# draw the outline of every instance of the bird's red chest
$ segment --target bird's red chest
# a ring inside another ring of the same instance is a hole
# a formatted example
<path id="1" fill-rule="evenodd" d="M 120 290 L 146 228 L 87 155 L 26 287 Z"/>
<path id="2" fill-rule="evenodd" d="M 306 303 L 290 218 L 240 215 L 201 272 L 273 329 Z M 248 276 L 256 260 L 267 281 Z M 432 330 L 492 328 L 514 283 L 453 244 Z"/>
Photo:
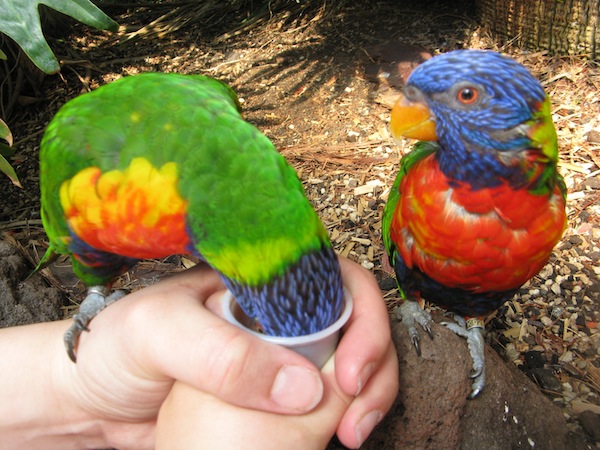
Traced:
<path id="1" fill-rule="evenodd" d="M 403 179 L 400 186 L 400 198 L 395 211 L 391 227 L 391 237 L 408 267 L 416 267 L 444 285 L 466 289 L 475 292 L 502 291 L 518 287 L 538 272 L 547 261 L 553 248 L 561 237 L 566 224 L 565 202 L 558 189 L 551 195 L 536 195 L 524 190 L 514 190 L 509 185 L 473 190 L 467 185 L 451 186 L 445 175 L 439 169 L 433 154 L 415 164 Z"/>

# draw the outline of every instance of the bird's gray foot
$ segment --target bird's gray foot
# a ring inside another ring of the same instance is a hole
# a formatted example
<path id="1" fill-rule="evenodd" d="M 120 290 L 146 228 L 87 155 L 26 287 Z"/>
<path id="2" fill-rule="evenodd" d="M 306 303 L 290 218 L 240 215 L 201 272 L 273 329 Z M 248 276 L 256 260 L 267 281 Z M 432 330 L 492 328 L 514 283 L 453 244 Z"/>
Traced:
<path id="1" fill-rule="evenodd" d="M 475 398 L 483 389 L 485 385 L 485 370 L 484 339 L 483 334 L 484 328 L 484 324 L 482 320 L 477 318 L 471 318 L 467 320 L 459 316 L 455 316 L 456 323 L 452 322 L 442 322 L 442 324 L 455 333 L 460 336 L 466 338 L 469 350 L 471 355 L 473 367 L 470 377 L 473 381 L 471 390 L 470 399 Z"/>
<path id="2" fill-rule="evenodd" d="M 65 333 L 63 338 L 69 358 L 76 363 L 75 348 L 79 335 L 84 331 L 89 331 L 88 325 L 93 318 L 101 311 L 109 305 L 125 295 L 125 291 L 115 291 L 108 296 L 109 289 L 105 286 L 92 286 L 88 289 L 86 298 L 82 302 L 77 313 L 73 317 L 73 323 Z"/>
<path id="3" fill-rule="evenodd" d="M 420 336 L 416 324 L 419 324 L 428 334 L 432 339 L 433 336 L 431 328 L 432 320 L 431 315 L 420 306 L 418 302 L 409 300 L 404 302 L 400 306 L 395 308 L 394 312 L 397 318 L 402 321 L 407 329 L 410 338 L 414 345 L 418 355 L 421 356 L 420 341 Z"/>

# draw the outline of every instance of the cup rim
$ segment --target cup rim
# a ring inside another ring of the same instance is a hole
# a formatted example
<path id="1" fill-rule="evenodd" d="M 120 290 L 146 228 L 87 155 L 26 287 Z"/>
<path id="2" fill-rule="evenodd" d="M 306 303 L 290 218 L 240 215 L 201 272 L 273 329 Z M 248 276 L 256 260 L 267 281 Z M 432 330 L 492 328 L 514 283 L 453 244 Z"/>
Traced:
<path id="1" fill-rule="evenodd" d="M 351 294 L 344 287 L 344 308 L 341 315 L 333 324 L 322 330 L 308 335 L 287 337 L 283 336 L 272 336 L 257 332 L 249 328 L 238 320 L 233 313 L 235 307 L 241 309 L 231 291 L 227 290 L 221 300 L 222 309 L 225 319 L 229 322 L 265 341 L 281 345 L 290 346 L 302 345 L 323 340 L 337 332 L 346 324 L 349 319 L 353 309 L 353 302 Z"/>

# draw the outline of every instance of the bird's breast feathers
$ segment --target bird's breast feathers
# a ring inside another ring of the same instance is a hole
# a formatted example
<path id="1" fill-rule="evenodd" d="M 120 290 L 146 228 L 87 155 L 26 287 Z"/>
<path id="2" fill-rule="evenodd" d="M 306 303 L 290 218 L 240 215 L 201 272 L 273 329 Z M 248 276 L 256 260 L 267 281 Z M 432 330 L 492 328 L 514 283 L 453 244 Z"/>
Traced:
<path id="1" fill-rule="evenodd" d="M 103 173 L 98 167 L 85 168 L 63 183 L 60 188 L 60 202 L 71 230 L 79 238 L 95 249 L 139 259 L 167 256 L 172 254 L 185 253 L 190 243 L 186 230 L 186 212 L 187 202 L 179 195 L 177 187 L 178 176 L 176 163 L 168 162 L 161 167 L 154 167 L 147 159 L 139 157 L 132 160 L 129 166 L 122 170 L 112 170 Z"/>
<path id="2" fill-rule="evenodd" d="M 433 154 L 416 163 L 403 178 L 400 187 L 400 198 L 392 218 L 391 237 L 407 266 L 418 268 L 442 284 L 475 292 L 501 291 L 511 289 L 522 284 L 541 269 L 546 262 L 552 249 L 563 233 L 566 222 L 564 199 L 558 188 L 550 195 L 537 195 L 524 189 L 515 190 L 506 184 L 490 188 L 473 190 L 467 185 L 451 183 L 439 169 Z"/>

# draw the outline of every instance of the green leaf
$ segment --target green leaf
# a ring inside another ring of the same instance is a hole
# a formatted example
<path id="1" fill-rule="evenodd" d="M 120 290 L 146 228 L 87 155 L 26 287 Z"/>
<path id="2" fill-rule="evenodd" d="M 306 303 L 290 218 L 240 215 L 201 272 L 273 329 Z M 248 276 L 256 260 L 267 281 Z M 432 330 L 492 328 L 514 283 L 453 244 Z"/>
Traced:
<path id="1" fill-rule="evenodd" d="M 4 157 L 0 155 L 0 171 L 7 175 L 11 180 L 13 184 L 21 188 L 22 188 L 22 186 L 16 174 L 16 173 L 12 167 Z"/>
<path id="2" fill-rule="evenodd" d="M 118 24 L 105 14 L 89 0 L 0 0 L 0 32 L 5 34 L 14 40 L 23 50 L 36 66 L 46 73 L 50 74 L 58 72 L 60 68 L 59 64 L 43 35 L 39 12 L 39 4 L 45 5 L 90 26 L 100 29 L 114 31 L 118 30 Z"/>
<path id="3" fill-rule="evenodd" d="M 0 49 L 0 60 L 6 60 L 8 59 L 6 54 Z"/>
<path id="4" fill-rule="evenodd" d="M 13 144 L 12 134 L 5 122 L 0 119 L 0 138 L 5 140 L 9 144 L 7 145 L 1 142 L 0 143 L 0 171 L 7 175 L 15 185 L 22 188 L 22 186 L 14 170 L 7 160 L 1 155 L 11 155 L 15 152 L 9 147 Z"/>
<path id="5" fill-rule="evenodd" d="M 13 141 L 12 134 L 9 128 L 6 123 L 2 120 L 0 118 L 0 139 L 4 139 L 8 144 L 8 146 L 12 146 Z"/>

